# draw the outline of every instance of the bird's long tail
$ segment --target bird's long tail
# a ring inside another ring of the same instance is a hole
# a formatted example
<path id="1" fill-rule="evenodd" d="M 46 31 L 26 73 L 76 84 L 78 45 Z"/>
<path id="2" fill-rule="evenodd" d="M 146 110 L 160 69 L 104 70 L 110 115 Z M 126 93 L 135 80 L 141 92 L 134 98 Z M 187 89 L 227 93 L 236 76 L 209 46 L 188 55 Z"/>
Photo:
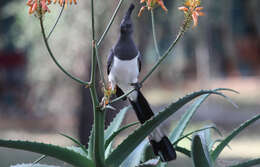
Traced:
<path id="1" fill-rule="evenodd" d="M 154 117 L 154 114 L 150 107 L 150 106 L 147 101 L 143 95 L 139 90 L 137 93 L 137 98 L 135 100 L 131 100 L 129 99 L 130 102 L 136 114 L 138 119 L 142 124 L 146 122 L 145 121 L 149 120 L 153 115 Z"/>
<path id="2" fill-rule="evenodd" d="M 160 156 L 161 161 L 165 162 L 173 160 L 175 160 L 177 156 L 174 148 L 167 136 L 163 133 L 162 132 L 159 128 L 156 128 L 149 136 L 149 140 L 152 147 L 153 151 L 155 155 Z"/>
<path id="3" fill-rule="evenodd" d="M 149 136 L 149 140 L 153 149 L 155 155 L 160 156 L 161 160 L 165 162 L 166 161 L 170 161 L 176 159 L 176 152 L 168 138 L 159 128 L 156 128 Z M 150 107 L 149 103 L 147 101 L 143 95 L 140 91 L 138 91 L 136 100 L 129 100 L 136 114 L 138 119 L 141 123 L 142 124 L 144 123 L 152 117 L 154 116 L 154 114 Z"/>

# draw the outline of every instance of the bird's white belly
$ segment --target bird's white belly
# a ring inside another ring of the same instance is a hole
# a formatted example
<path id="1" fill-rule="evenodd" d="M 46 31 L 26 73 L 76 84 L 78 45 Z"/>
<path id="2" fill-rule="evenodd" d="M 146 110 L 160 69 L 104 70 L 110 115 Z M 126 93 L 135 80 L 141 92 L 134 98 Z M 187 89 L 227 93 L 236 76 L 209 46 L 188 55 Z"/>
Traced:
<path id="1" fill-rule="evenodd" d="M 114 57 L 114 59 L 111 71 L 110 70 L 110 74 L 114 75 L 113 77 L 118 85 L 123 85 L 127 84 L 128 85 L 131 83 L 136 83 L 138 80 L 139 71 L 138 66 L 138 57 L 137 57 L 132 60 L 121 60 L 116 57 Z"/>
<path id="2" fill-rule="evenodd" d="M 115 85 L 117 85 L 121 88 L 124 93 L 126 93 L 134 88 L 134 87 L 129 84 L 133 83 L 137 83 L 138 81 L 139 70 L 138 65 L 138 56 L 132 60 L 121 60 L 116 57 L 115 56 L 113 62 L 112 67 L 110 73 L 108 77 L 112 85 L 112 87 L 113 89 Z M 128 97 L 131 99 L 136 99 L 136 92 L 132 92 Z"/>

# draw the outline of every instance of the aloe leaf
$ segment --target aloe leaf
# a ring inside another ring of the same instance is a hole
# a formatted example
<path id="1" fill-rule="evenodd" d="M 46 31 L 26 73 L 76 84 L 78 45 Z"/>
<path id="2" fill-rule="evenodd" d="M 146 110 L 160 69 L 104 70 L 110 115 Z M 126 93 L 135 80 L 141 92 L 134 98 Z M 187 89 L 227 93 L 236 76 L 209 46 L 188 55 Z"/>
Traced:
<path id="1" fill-rule="evenodd" d="M 87 149 L 86 149 L 84 145 L 83 145 L 76 139 L 65 134 L 62 133 L 58 133 L 61 135 L 69 139 L 79 146 L 85 153 L 85 155 L 88 155 Z"/>
<path id="2" fill-rule="evenodd" d="M 207 94 L 200 97 L 196 100 L 182 116 L 176 127 L 170 135 L 170 141 L 173 143 L 182 135 L 185 129 L 189 123 L 192 117 L 195 113 L 199 107 L 206 99 L 210 94 Z"/>
<path id="3" fill-rule="evenodd" d="M 78 153 L 85 157 L 87 157 L 87 155 L 85 151 L 80 147 L 74 146 L 67 146 L 66 148 L 73 151 Z"/>
<path id="4" fill-rule="evenodd" d="M 89 159 L 93 159 L 94 155 L 93 154 L 94 147 L 93 149 L 94 145 L 94 129 L 92 125 L 92 128 L 90 132 L 88 144 L 88 148 L 87 151 L 88 155 L 87 153 Z"/>
<path id="5" fill-rule="evenodd" d="M 145 140 L 137 146 L 134 150 L 123 162 L 120 166 L 121 167 L 135 167 L 139 165 L 142 158 L 142 153 L 143 155 L 144 149 L 145 147 L 148 142 L 148 140 Z"/>
<path id="6" fill-rule="evenodd" d="M 147 143 L 147 144 L 144 149 L 144 152 L 142 156 L 142 160 L 140 161 L 145 162 L 151 159 L 155 159 L 158 157 L 154 154 L 153 149 L 154 148 L 152 148 L 150 143 Z"/>
<path id="7" fill-rule="evenodd" d="M 151 159 L 138 165 L 138 167 L 155 167 L 159 164 L 160 160 L 159 158 L 154 158 L 156 159 Z"/>
<path id="8" fill-rule="evenodd" d="M 161 162 L 160 161 L 159 167 L 166 167 L 167 165 L 167 163 Z"/>
<path id="9" fill-rule="evenodd" d="M 60 167 L 58 166 L 49 165 L 39 164 L 15 164 L 17 165 L 13 165 L 9 167 L 31 167 L 33 165 L 35 167 Z"/>
<path id="10" fill-rule="evenodd" d="M 114 132 L 118 130 L 124 118 L 126 113 L 131 107 L 129 106 L 124 108 L 116 115 L 116 116 L 105 131 L 104 136 L 105 140 L 107 140 Z"/>
<path id="11" fill-rule="evenodd" d="M 110 143 L 118 134 L 127 129 L 138 124 L 141 124 L 138 122 L 135 122 L 128 124 L 119 129 L 115 132 L 106 140 L 105 144 L 105 148 L 107 148 Z"/>
<path id="12" fill-rule="evenodd" d="M 203 135 L 201 135 L 197 134 L 193 136 L 192 142 L 191 151 L 193 166 L 196 167 L 212 167 L 212 164 L 209 151 L 208 150 L 205 139 Z"/>
<path id="13" fill-rule="evenodd" d="M 197 132 L 203 131 L 207 129 L 213 129 L 217 131 L 220 131 L 214 126 L 216 125 L 212 125 L 212 126 L 207 127 L 196 130 L 188 133 L 178 138 L 173 144 L 173 145 L 177 145 L 178 143 L 179 142 L 185 138 L 186 138 L 191 135 Z"/>
<path id="14" fill-rule="evenodd" d="M 110 154 L 111 147 L 111 143 L 116 136 L 122 131 L 126 129 L 131 126 L 133 125 L 131 125 L 129 126 L 122 129 L 122 128 L 119 129 L 120 126 L 124 118 L 126 113 L 131 107 L 129 106 L 124 108 L 116 115 L 116 116 L 110 124 L 108 128 L 106 130 L 104 135 L 105 139 L 105 147 L 107 155 L 109 152 Z"/>
<path id="15" fill-rule="evenodd" d="M 211 141 L 211 143 L 209 143 L 208 147 L 210 152 L 211 151 L 212 151 L 214 145 L 218 142 L 220 143 L 222 140 L 220 139 L 215 140 Z"/>
<path id="16" fill-rule="evenodd" d="M 223 141 L 224 140 L 219 139 L 215 139 L 217 140 L 211 141 L 213 142 L 209 144 L 209 149 L 212 153 L 213 151 L 212 152 L 213 149 L 213 145 L 214 147 L 215 143 L 219 143 Z M 228 144 L 227 146 L 231 151 L 232 149 Z"/>
<path id="17" fill-rule="evenodd" d="M 106 160 L 106 164 L 109 166 L 119 166 L 123 161 L 145 138 L 147 136 L 158 126 L 165 120 L 186 104 L 195 98 L 204 94 L 215 94 L 220 95 L 221 93 L 211 90 L 202 90 L 202 91 L 192 93 L 192 94 L 188 95 L 174 103 L 159 113 L 151 119 L 145 123 L 139 128 L 130 135 L 112 152 Z"/>
<path id="18" fill-rule="evenodd" d="M 176 145 L 175 150 L 189 157 L 191 157 L 191 151 L 183 147 L 177 146 Z"/>
<path id="19" fill-rule="evenodd" d="M 208 148 L 209 144 L 214 140 L 210 137 L 212 136 L 210 129 L 207 129 L 207 130 L 200 132 L 200 133 L 204 135 L 207 146 Z"/>
<path id="20" fill-rule="evenodd" d="M 214 90 L 221 91 L 229 91 L 237 94 L 241 94 L 237 91 L 229 88 L 218 88 Z"/>
<path id="21" fill-rule="evenodd" d="M 245 162 L 230 166 L 228 167 L 249 167 L 253 166 L 258 165 L 260 164 L 260 158 L 256 159 L 250 160 L 246 162 Z"/>
<path id="22" fill-rule="evenodd" d="M 110 155 L 113 150 L 112 147 L 112 143 L 110 143 L 107 147 L 105 151 L 105 158 L 106 158 Z"/>
<path id="23" fill-rule="evenodd" d="M 202 96 L 193 103 L 183 115 L 177 125 L 173 132 L 170 135 L 170 139 L 173 144 L 183 133 L 190 121 L 193 116 L 202 103 L 208 98 L 210 94 L 207 94 Z M 224 95 L 225 94 L 220 93 L 219 95 L 223 97 L 227 100 L 232 104 L 237 107 L 237 106 L 231 99 Z M 223 90 L 230 91 L 235 93 L 239 93 L 231 89 L 224 88 L 220 88 L 218 89 L 213 90 L 216 91 L 225 91 Z"/>
<path id="24" fill-rule="evenodd" d="M 0 146 L 3 147 L 11 148 L 29 151 L 46 155 L 52 157 L 56 158 L 63 161 L 75 166 L 80 166 L 93 167 L 94 165 L 92 161 L 76 152 L 73 151 L 59 146 L 48 144 L 34 142 L 24 141 L 5 140 L 1 140 L 0 138 Z"/>
<path id="25" fill-rule="evenodd" d="M 105 131 L 104 135 L 105 141 L 105 145 L 104 147 L 106 151 L 105 152 L 106 157 L 110 154 L 112 146 L 112 143 L 111 143 L 114 138 L 117 134 L 113 136 L 113 135 L 120 127 L 121 123 L 122 123 L 126 113 L 131 107 L 129 106 L 124 108 L 116 115 L 116 116 Z"/>
<path id="26" fill-rule="evenodd" d="M 219 155 L 232 139 L 236 136 L 244 129 L 253 123 L 257 120 L 260 119 L 260 114 L 258 115 L 257 115 L 251 119 L 245 122 L 238 127 L 238 128 L 231 132 L 231 134 L 224 139 L 219 145 L 217 145 L 216 149 L 212 152 L 211 156 L 212 156 L 213 161 L 215 161 Z"/>

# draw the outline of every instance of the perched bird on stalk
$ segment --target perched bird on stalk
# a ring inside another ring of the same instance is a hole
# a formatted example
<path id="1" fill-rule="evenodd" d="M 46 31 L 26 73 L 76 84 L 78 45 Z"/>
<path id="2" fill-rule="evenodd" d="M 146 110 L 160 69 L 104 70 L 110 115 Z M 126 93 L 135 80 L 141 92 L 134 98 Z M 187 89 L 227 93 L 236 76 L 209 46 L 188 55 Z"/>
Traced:
<path id="1" fill-rule="evenodd" d="M 136 114 L 138 119 L 142 124 L 154 116 L 154 114 L 150 107 L 148 102 L 140 91 L 141 86 L 138 82 L 138 76 L 140 72 L 141 68 L 141 55 L 134 42 L 132 37 L 133 31 L 133 24 L 131 18 L 131 14 L 134 8 L 134 4 L 131 4 L 122 21 L 120 25 L 120 34 L 118 40 L 110 52 L 107 63 L 107 68 L 108 78 L 112 91 L 116 90 L 116 96 L 118 97 L 134 89 L 135 89 L 132 93 L 127 96 Z M 176 159 L 176 152 L 168 138 L 158 127 L 148 137 L 152 147 L 155 155 L 159 155 L 162 161 L 170 161 Z"/>

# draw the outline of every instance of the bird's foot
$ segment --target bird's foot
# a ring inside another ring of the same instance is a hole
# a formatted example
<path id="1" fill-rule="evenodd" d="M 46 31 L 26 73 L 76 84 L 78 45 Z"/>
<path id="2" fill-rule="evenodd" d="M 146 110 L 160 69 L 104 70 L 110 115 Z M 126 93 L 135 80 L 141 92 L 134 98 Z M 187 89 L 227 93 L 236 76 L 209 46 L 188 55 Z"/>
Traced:
<path id="1" fill-rule="evenodd" d="M 104 107 L 103 108 L 107 106 L 109 104 L 110 98 L 112 95 L 116 93 L 116 89 L 112 89 L 111 85 L 110 85 L 106 87 L 103 87 L 103 89 L 104 95 L 100 104 L 100 106 Z"/>
<path id="2" fill-rule="evenodd" d="M 138 82 L 134 83 L 130 83 L 131 86 L 135 86 L 133 87 L 137 90 L 140 90 L 142 88 L 142 84 Z"/>

